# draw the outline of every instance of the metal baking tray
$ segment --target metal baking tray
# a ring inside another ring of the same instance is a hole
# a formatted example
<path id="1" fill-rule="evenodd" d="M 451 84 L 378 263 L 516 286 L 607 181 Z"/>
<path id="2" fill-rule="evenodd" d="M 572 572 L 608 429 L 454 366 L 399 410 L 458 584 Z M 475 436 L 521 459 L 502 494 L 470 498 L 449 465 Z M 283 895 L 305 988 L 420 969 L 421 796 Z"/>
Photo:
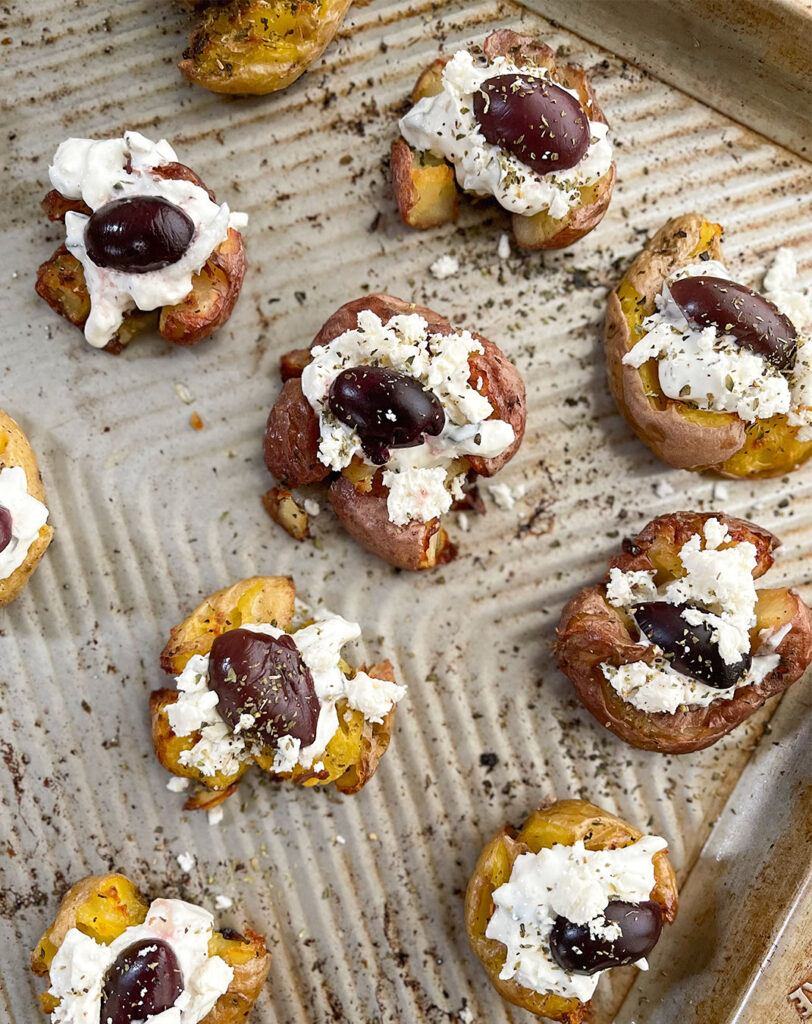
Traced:
<path id="1" fill-rule="evenodd" d="M 266 934 L 275 959 L 254 1017 L 258 1024 L 527 1021 L 497 997 L 467 946 L 461 896 L 481 845 L 501 824 L 554 797 L 586 796 L 667 839 L 684 890 L 681 913 L 654 953 L 650 972 L 617 971 L 599 987 L 594 1021 L 624 1024 L 793 1024 L 812 1000 L 809 953 L 809 688 L 802 682 L 708 752 L 675 758 L 636 752 L 602 729 L 581 707 L 550 654 L 559 609 L 579 586 L 598 577 L 621 537 L 673 507 L 724 508 L 774 529 L 785 541 L 772 579 L 790 581 L 812 600 L 812 476 L 808 469 L 774 481 L 725 483 L 665 468 L 632 436 L 606 390 L 600 339 L 605 296 L 643 240 L 667 218 L 693 207 L 726 224 L 726 256 L 746 281 L 757 281 L 776 246 L 792 246 L 808 275 L 812 251 L 812 169 L 790 150 L 729 116 L 718 80 L 709 105 L 670 83 L 667 63 L 652 76 L 633 61 L 654 29 L 632 4 L 621 58 L 561 25 L 595 36 L 580 18 L 591 5 L 532 2 L 540 14 L 510 3 L 376 0 L 353 8 L 337 40 L 308 75 L 282 94 L 253 100 L 218 97 L 184 84 L 176 68 L 190 16 L 172 4 L 40 1 L 3 7 L 3 157 L 2 406 L 22 423 L 41 460 L 56 537 L 26 593 L 0 616 L 0 1019 L 32 1024 L 38 1013 L 26 956 L 68 884 L 86 873 L 119 867 L 150 892 L 177 894 L 211 905 L 218 893 L 235 900 L 223 923 L 249 923 Z M 260 445 L 281 351 L 306 343 L 333 309 L 368 289 L 412 297 L 491 337 L 516 359 L 528 382 L 529 424 L 524 446 L 500 479 L 524 494 L 510 511 L 498 508 L 485 490 L 488 515 L 471 518 L 458 561 L 427 575 L 398 573 L 354 546 L 325 510 L 314 522 L 315 540 L 298 546 L 267 518 L 258 498 L 269 484 Z M 249 780 L 213 828 L 204 815 L 184 814 L 150 748 L 146 696 L 163 681 L 157 657 L 170 628 L 207 593 L 248 574 L 290 572 L 304 594 L 363 624 L 360 657 L 390 656 L 410 693 L 398 711 L 396 735 L 375 779 L 354 799 Z M 508 221 L 492 204 L 465 205 L 458 225 L 416 234 L 399 224 L 387 179 L 387 151 L 412 82 L 429 60 L 506 25 L 531 31 L 587 67 L 616 139 L 619 182 L 605 222 L 570 252 L 499 257 L 496 248 Z M 117 358 L 93 350 L 34 296 L 33 276 L 60 234 L 39 212 L 50 156 L 66 135 L 113 136 L 126 127 L 168 139 L 232 207 L 248 211 L 249 272 L 235 315 L 217 338 L 187 352 L 147 337 Z M 460 273 L 438 282 L 428 268 L 444 252 L 459 257 Z M 176 858 L 187 850 L 197 859 L 185 876 Z M 793 0 L 774 4 L 809 21 Z M 624 34 L 606 14 L 607 40 Z M 704 6 L 679 0 L 681 18 Z"/>

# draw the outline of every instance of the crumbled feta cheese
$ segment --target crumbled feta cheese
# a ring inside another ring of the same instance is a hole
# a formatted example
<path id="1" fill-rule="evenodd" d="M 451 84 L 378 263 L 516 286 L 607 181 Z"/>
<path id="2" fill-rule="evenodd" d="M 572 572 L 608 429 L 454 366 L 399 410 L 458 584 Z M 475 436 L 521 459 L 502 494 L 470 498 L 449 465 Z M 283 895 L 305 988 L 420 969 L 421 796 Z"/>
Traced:
<path id="1" fill-rule="evenodd" d="M 298 765 L 301 746 L 301 739 L 287 735 L 280 738 L 275 754 L 272 767 L 275 772 L 282 774 L 290 772 Z"/>
<path id="2" fill-rule="evenodd" d="M 502 260 L 507 260 L 511 254 L 511 250 L 510 239 L 508 235 L 503 233 L 500 237 L 497 248 L 497 255 Z"/>
<path id="3" fill-rule="evenodd" d="M 406 687 L 387 680 L 383 680 L 369 675 L 365 672 L 359 670 L 346 684 L 347 701 L 351 708 L 361 711 L 365 719 L 374 723 L 381 723 L 392 707 L 406 695 Z"/>
<path id="4" fill-rule="evenodd" d="M 308 516 L 317 517 L 322 509 L 319 502 L 311 498 L 306 498 L 304 501 L 303 506 Z"/>
<path id="5" fill-rule="evenodd" d="M 508 484 L 501 482 L 488 484 L 488 490 L 496 505 L 500 508 L 505 510 L 509 510 L 513 508 L 518 500 L 524 495 L 524 487 L 521 485 L 517 485 L 511 488 Z"/>
<path id="6" fill-rule="evenodd" d="M 460 266 L 458 258 L 450 254 L 443 254 L 432 262 L 430 269 L 431 274 L 440 281 L 456 275 L 459 272 Z"/>
<path id="7" fill-rule="evenodd" d="M 666 479 L 661 479 L 656 482 L 654 487 L 655 493 L 658 498 L 664 498 L 672 496 L 675 492 L 673 487 Z"/>
<path id="8" fill-rule="evenodd" d="M 167 783 L 166 787 L 169 791 L 177 793 L 185 791 L 190 786 L 190 779 L 186 777 L 173 776 Z"/>
<path id="9" fill-rule="evenodd" d="M 227 910 L 233 908 L 233 900 L 229 897 L 223 894 L 218 894 L 215 898 L 215 908 L 218 910 Z"/>
<path id="10" fill-rule="evenodd" d="M 190 873 L 194 868 L 196 861 L 195 856 L 187 851 L 185 851 L 177 855 L 177 861 L 179 866 L 184 873 Z"/>
<path id="11" fill-rule="evenodd" d="M 209 808 L 207 812 L 208 823 L 212 828 L 217 826 L 224 820 L 224 809 L 221 803 L 216 806 Z"/>
<path id="12" fill-rule="evenodd" d="M 446 470 L 442 466 L 428 469 L 412 467 L 396 471 L 387 470 L 383 473 L 382 482 L 388 488 L 387 505 L 389 519 L 397 525 L 402 526 L 413 520 L 426 522 L 447 512 L 452 506 L 452 495 L 446 487 Z"/>

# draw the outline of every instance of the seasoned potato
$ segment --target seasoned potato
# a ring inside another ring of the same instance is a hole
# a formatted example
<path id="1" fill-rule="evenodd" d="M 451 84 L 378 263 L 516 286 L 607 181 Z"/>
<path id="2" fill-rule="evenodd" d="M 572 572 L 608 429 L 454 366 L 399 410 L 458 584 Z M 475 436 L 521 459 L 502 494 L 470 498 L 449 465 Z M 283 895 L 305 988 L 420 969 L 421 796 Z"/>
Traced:
<path id="1" fill-rule="evenodd" d="M 232 0 L 228 2 L 204 4 L 201 21 L 192 33 L 189 46 L 178 68 L 188 80 L 217 93 L 244 94 L 265 94 L 285 88 L 297 79 L 315 62 L 335 36 L 352 0 Z"/>
<path id="2" fill-rule="evenodd" d="M 676 713 L 646 712 L 623 700 L 601 673 L 600 664 L 620 665 L 653 658 L 653 648 L 636 642 L 637 629 L 624 613 L 607 603 L 605 585 L 584 588 L 570 600 L 563 612 L 558 629 L 557 652 L 559 666 L 573 683 L 582 702 L 602 724 L 632 746 L 667 753 L 688 753 L 710 746 L 757 711 L 771 697 L 782 692 L 802 676 L 812 659 L 812 612 L 791 588 L 759 590 L 756 608 L 757 624 L 751 635 L 754 643 L 760 631 L 791 627 L 776 649 L 781 663 L 759 683 L 740 687 L 733 698 L 713 700 L 709 705 L 677 709 Z M 706 520 L 713 517 L 726 525 L 734 542 L 750 541 L 757 549 L 757 564 L 753 575 L 757 579 L 771 567 L 778 539 L 765 530 L 746 521 L 714 513 L 677 513 L 653 519 L 638 536 L 624 544 L 623 552 L 609 563 L 623 572 L 656 570 L 655 582 L 660 585 L 683 573 L 678 553 L 689 537 L 701 531 Z"/>
<path id="3" fill-rule="evenodd" d="M 328 498 L 347 532 L 362 546 L 396 567 L 411 570 L 429 569 L 452 560 L 457 552 L 439 518 L 398 526 L 389 519 L 387 508 L 387 489 L 382 482 L 382 471 L 354 459 L 331 484 Z M 264 441 L 264 454 L 267 467 L 274 476 L 289 487 L 301 487 L 324 480 L 332 474 L 318 459 L 320 434 L 318 417 L 303 394 L 300 377 L 310 358 L 308 349 L 296 349 L 282 356 L 279 369 L 284 385 L 268 416 Z M 493 476 L 514 456 L 523 439 L 526 421 L 525 385 L 517 368 L 497 346 L 479 334 L 473 334 L 485 351 L 471 355 L 469 383 L 489 400 L 494 411 L 491 418 L 504 420 L 514 429 L 514 441 L 498 458 L 464 457 L 452 464 L 453 474 Z M 426 320 L 430 333 L 448 334 L 455 332 L 449 321 L 432 310 L 379 292 L 346 303 L 325 322 L 310 347 L 324 346 L 357 325 L 359 313 L 369 309 L 385 323 L 395 315 L 418 314 Z"/>
<path id="4" fill-rule="evenodd" d="M 0 470 L 13 467 L 20 467 L 25 471 L 28 490 L 32 497 L 45 504 L 46 502 L 45 491 L 35 454 L 21 428 L 8 414 L 0 409 Z M 41 528 L 39 535 L 30 547 L 25 560 L 8 578 L 0 581 L 0 607 L 11 603 L 22 591 L 35 570 L 51 541 L 53 534 L 53 527 L 47 523 Z"/>
<path id="5" fill-rule="evenodd" d="M 588 850 L 616 849 L 641 839 L 642 833 L 621 819 L 584 800 L 562 800 L 533 812 L 518 831 L 507 825 L 484 847 L 468 885 L 465 904 L 466 929 L 472 949 L 483 965 L 490 981 L 505 1000 L 537 1015 L 568 1024 L 580 1024 L 589 1017 L 589 1003 L 553 994 L 541 994 L 523 987 L 515 979 L 503 980 L 498 976 L 505 962 L 505 946 L 500 942 L 486 937 L 485 933 L 494 909 L 493 892 L 508 880 L 515 860 L 523 853 L 534 852 L 557 844 L 572 845 L 581 839 Z M 664 920 L 670 923 L 675 919 L 678 903 L 676 879 L 665 850 L 653 856 L 655 885 L 649 898 L 662 908 Z"/>
<path id="6" fill-rule="evenodd" d="M 812 441 L 799 441 L 796 427 L 789 426 L 786 415 L 747 423 L 734 414 L 703 410 L 665 397 L 660 388 L 656 360 L 650 360 L 638 369 L 622 363 L 623 358 L 640 338 L 643 320 L 655 311 L 655 296 L 661 292 L 664 281 L 679 268 L 702 258 L 723 261 L 721 246 L 722 227 L 693 213 L 672 219 L 651 238 L 633 262 L 616 289 L 609 296 L 605 329 L 606 362 L 610 388 L 619 409 L 639 437 L 664 461 L 677 469 L 712 470 L 727 477 L 766 477 L 786 474 L 812 456 Z"/>
<path id="7" fill-rule="evenodd" d="M 216 637 L 243 624 L 270 623 L 285 631 L 290 631 L 294 612 L 295 588 L 291 577 L 252 577 L 209 596 L 182 623 L 171 630 L 170 638 L 161 656 L 161 666 L 168 674 L 179 675 L 192 655 L 209 653 Z M 372 776 L 390 741 L 395 711 L 394 706 L 380 723 L 371 723 L 341 700 L 337 705 L 339 728 L 319 760 L 322 766 L 318 772 L 297 765 L 292 772 L 278 773 L 273 770 L 274 753 L 266 751 L 255 754 L 254 760 L 258 766 L 274 776 L 305 786 L 335 784 L 339 791 L 349 794 L 358 792 Z M 153 748 L 161 764 L 174 775 L 194 779 L 211 793 L 193 795 L 185 805 L 187 809 L 210 808 L 231 795 L 250 765 L 244 763 L 234 775 L 207 775 L 180 762 L 181 753 L 192 748 L 199 739 L 199 734 L 180 738 L 174 734 L 168 719 L 168 708 L 179 698 L 175 689 L 159 689 L 150 696 L 150 707 Z M 392 666 L 387 660 L 365 669 L 372 677 L 394 682 Z"/>
<path id="8" fill-rule="evenodd" d="M 456 220 L 458 209 L 458 193 L 454 168 L 450 163 L 429 153 L 414 151 L 402 137 L 393 144 L 391 154 L 391 171 L 394 194 L 402 220 L 410 226 L 421 229 L 438 226 Z M 527 250 L 561 249 L 572 245 L 591 231 L 602 219 L 609 205 L 616 177 L 614 162 L 604 176 L 591 185 L 581 188 L 579 202 L 562 218 L 552 218 L 545 211 L 528 217 L 513 213 L 511 219 L 514 236 L 518 245 Z M 531 37 L 509 30 L 498 30 L 486 38 L 482 48 L 489 59 L 505 55 L 519 64 L 523 62 L 546 67 L 553 81 L 578 93 L 579 101 L 592 121 L 607 123 L 583 69 L 570 65 L 557 65 L 554 50 Z M 448 59 L 438 59 L 422 73 L 412 93 L 412 102 L 437 94 L 442 90 L 442 71 Z"/>
<path id="9" fill-rule="evenodd" d="M 47 977 L 53 959 L 70 929 L 78 928 L 98 942 L 109 945 L 128 928 L 142 923 L 146 919 L 149 903 L 130 880 L 121 874 L 112 873 L 101 876 L 89 876 L 76 883 L 63 898 L 53 924 L 44 934 L 31 954 L 31 969 L 36 976 Z M 233 968 L 233 977 L 228 989 L 217 1001 L 200 1024 L 242 1024 L 255 1003 L 269 972 L 271 956 L 262 937 L 247 928 L 245 936 L 234 932 L 214 932 L 209 944 L 209 955 L 222 957 Z M 40 996 L 44 1011 L 49 1014 L 56 1006 L 52 997 L 45 993 Z"/>

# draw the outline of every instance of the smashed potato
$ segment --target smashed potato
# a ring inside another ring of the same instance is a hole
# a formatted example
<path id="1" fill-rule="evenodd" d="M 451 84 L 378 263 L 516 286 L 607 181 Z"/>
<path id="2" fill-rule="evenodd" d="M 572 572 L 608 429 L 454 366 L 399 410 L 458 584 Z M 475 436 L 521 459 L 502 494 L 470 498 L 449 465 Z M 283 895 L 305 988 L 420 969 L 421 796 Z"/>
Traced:
<path id="1" fill-rule="evenodd" d="M 130 880 L 122 874 L 111 873 L 106 875 L 86 877 L 74 885 L 63 898 L 54 922 L 41 938 L 31 954 L 30 961 L 32 972 L 39 977 L 47 977 L 55 955 L 70 930 L 75 927 L 101 944 L 109 945 L 128 928 L 144 923 L 150 904 Z M 248 928 L 243 935 L 229 930 L 213 933 L 208 950 L 210 956 L 220 956 L 234 971 L 227 991 L 221 996 L 200 1024 L 242 1024 L 255 1003 L 269 972 L 271 957 L 261 936 Z M 39 996 L 45 1013 L 51 1013 L 58 1003 L 47 992 Z"/>
<path id="2" fill-rule="evenodd" d="M 193 655 L 209 654 L 216 637 L 245 624 L 264 623 L 273 625 L 286 632 L 292 631 L 296 587 L 290 577 L 251 577 L 209 596 L 179 625 L 174 628 L 161 656 L 161 666 L 168 674 L 179 675 Z M 274 753 L 266 749 L 253 752 L 253 762 L 272 776 L 306 786 L 334 784 L 341 793 L 357 793 L 373 775 L 390 742 L 395 712 L 394 704 L 380 722 L 368 722 L 361 711 L 350 708 L 344 699 L 337 704 L 338 729 L 313 769 L 298 764 L 290 771 L 274 771 Z M 152 693 L 150 700 L 152 739 L 156 755 L 166 770 L 176 776 L 193 779 L 210 792 L 193 795 L 185 805 L 186 809 L 211 808 L 232 794 L 251 763 L 242 763 L 236 773 L 207 775 L 196 768 L 182 763 L 181 754 L 194 746 L 200 738 L 199 732 L 182 738 L 175 735 L 169 722 L 168 709 L 178 698 L 178 690 L 160 689 Z M 384 661 L 365 669 L 373 678 L 395 682 L 391 663 Z M 346 674 L 351 670 L 342 662 Z"/>
<path id="3" fill-rule="evenodd" d="M 328 500 L 345 529 L 363 547 L 400 569 L 425 570 L 450 561 L 457 554 L 438 516 L 426 522 L 413 520 L 402 526 L 391 521 L 387 509 L 387 488 L 382 481 L 383 471 L 356 458 L 339 475 L 333 474 Z M 320 436 L 319 418 L 302 391 L 300 376 L 310 360 L 310 349 L 297 349 L 283 355 L 279 364 L 284 387 L 269 413 L 264 440 L 264 458 L 269 471 L 287 487 L 298 488 L 327 479 L 332 472 L 318 460 Z M 517 368 L 496 345 L 478 334 L 473 334 L 485 351 L 470 355 L 470 384 L 488 399 L 493 409 L 492 418 L 508 422 L 514 430 L 514 441 L 497 457 L 464 456 L 454 462 L 453 473 L 469 480 L 497 473 L 515 455 L 523 438 L 526 421 L 525 386 Z M 332 315 L 317 334 L 310 348 L 326 345 L 358 324 L 358 313 L 369 309 L 385 323 L 396 315 L 418 314 L 426 321 L 430 333 L 451 334 L 455 330 L 446 318 L 428 309 L 379 292 L 347 303 Z"/>
<path id="4" fill-rule="evenodd" d="M 688 753 L 710 746 L 756 712 L 770 697 L 782 692 L 801 677 L 812 660 L 812 612 L 792 588 L 760 589 L 755 610 L 757 622 L 750 639 L 755 646 L 762 631 L 777 632 L 786 626 L 787 632 L 775 649 L 781 661 L 761 682 L 740 686 L 730 699 L 716 699 L 706 706 L 682 706 L 673 713 L 645 711 L 619 696 L 599 668 L 604 663 L 616 666 L 641 661 L 651 661 L 655 654 L 654 646 L 640 643 L 641 634 L 633 619 L 607 602 L 605 584 L 582 589 L 565 607 L 558 627 L 557 654 L 560 669 L 569 677 L 586 708 L 604 725 L 631 746 L 667 753 Z M 732 543 L 749 542 L 756 547 L 757 561 L 753 575 L 757 580 L 771 567 L 779 540 L 766 530 L 751 523 L 721 514 L 681 512 L 659 517 L 648 524 L 638 536 L 624 542 L 622 552 L 611 560 L 610 567 L 625 572 L 654 570 L 657 586 L 685 574 L 678 553 L 691 536 L 702 533 L 708 519 L 717 519 L 728 529 Z"/>
<path id="5" fill-rule="evenodd" d="M 439 226 L 456 220 L 458 211 L 458 189 L 454 168 L 450 162 L 429 152 L 417 151 L 401 138 L 392 143 L 391 170 L 393 191 L 402 220 L 409 226 L 421 229 Z M 546 210 L 529 217 L 513 213 L 511 220 L 515 240 L 520 247 L 529 250 L 561 249 L 572 245 L 596 227 L 608 209 L 616 178 L 615 162 L 598 181 L 580 188 L 579 202 L 562 217 L 553 219 Z M 484 39 L 483 50 L 490 60 L 501 56 L 509 58 L 518 64 L 531 64 L 548 69 L 552 81 L 578 94 L 579 102 L 592 121 L 607 122 L 583 69 L 573 65 L 558 65 L 553 49 L 529 36 L 510 30 L 498 30 Z M 442 74 L 448 58 L 434 61 L 420 76 L 412 93 L 412 103 L 442 92 Z"/>
<path id="6" fill-rule="evenodd" d="M 217 93 L 238 94 L 265 94 L 286 88 L 300 77 L 319 57 L 335 36 L 351 4 L 351 0 L 230 0 L 196 5 L 203 8 L 201 20 L 190 37 L 190 43 L 178 68 L 189 81 Z"/>
<path id="7" fill-rule="evenodd" d="M 736 414 L 699 409 L 690 404 L 665 397 L 660 387 L 657 360 L 652 358 L 638 368 L 622 363 L 623 357 L 641 338 L 643 320 L 655 311 L 655 300 L 667 278 L 681 267 L 699 260 L 723 261 L 721 242 L 723 228 L 692 212 L 670 220 L 648 242 L 630 266 L 617 288 L 609 295 L 605 329 L 606 362 L 610 388 L 620 411 L 638 436 L 655 454 L 672 467 L 691 470 L 712 470 L 723 476 L 756 478 L 783 475 L 806 461 L 812 454 L 812 441 L 800 441 L 797 427 L 789 425 L 786 414 L 747 423 Z"/>
<path id="8" fill-rule="evenodd" d="M 492 984 L 505 1000 L 537 1015 L 568 1024 L 580 1024 L 589 1017 L 589 1003 L 551 993 L 539 993 L 523 987 L 513 978 L 505 980 L 499 977 L 506 958 L 505 946 L 501 942 L 485 937 L 488 923 L 495 909 L 492 897 L 495 890 L 509 880 L 514 861 L 523 853 L 534 852 L 557 844 L 572 845 L 581 839 L 588 850 L 616 849 L 641 839 L 642 833 L 623 820 L 584 800 L 562 800 L 532 812 L 519 831 L 506 824 L 484 848 L 467 887 L 465 906 L 466 929 L 472 949 L 482 964 Z M 664 920 L 670 923 L 676 918 L 678 903 L 676 879 L 665 850 L 653 855 L 655 886 L 649 898 L 661 907 Z"/>
<path id="9" fill-rule="evenodd" d="M 46 503 L 45 490 L 34 451 L 21 428 L 8 414 L 0 409 L 0 470 L 17 466 L 24 470 L 29 494 L 38 501 Z M 23 590 L 49 545 L 53 535 L 53 526 L 45 524 L 31 545 L 23 563 L 6 578 L 0 581 L 0 607 L 11 603 Z"/>

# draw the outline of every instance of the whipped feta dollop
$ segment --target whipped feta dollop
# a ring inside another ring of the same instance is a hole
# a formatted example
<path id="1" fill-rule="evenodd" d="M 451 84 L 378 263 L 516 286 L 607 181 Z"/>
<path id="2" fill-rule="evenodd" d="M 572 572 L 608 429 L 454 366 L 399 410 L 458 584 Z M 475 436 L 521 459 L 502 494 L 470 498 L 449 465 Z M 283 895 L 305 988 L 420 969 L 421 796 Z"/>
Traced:
<path id="1" fill-rule="evenodd" d="M 586 1002 L 593 994 L 603 971 L 590 975 L 573 974 L 562 969 L 551 957 L 548 937 L 559 914 L 573 923 L 587 925 L 594 937 L 618 938 L 619 927 L 605 918 L 604 911 L 612 898 L 638 903 L 649 899 L 655 884 L 653 856 L 668 847 L 661 837 L 646 835 L 630 845 L 614 850 L 590 851 L 581 840 L 570 846 L 557 844 L 534 853 L 522 853 L 514 862 L 509 879 L 495 890 L 492 897 L 495 909 L 486 929 L 486 937 L 500 941 L 508 950 L 500 978 L 506 980 L 513 978 L 524 987 L 540 993 L 551 993 Z M 635 962 L 640 969 L 648 969 L 645 959 Z"/>
<path id="2" fill-rule="evenodd" d="M 695 534 L 683 545 L 679 557 L 686 574 L 658 588 L 654 581 L 655 571 L 622 572 L 619 568 L 611 568 L 606 590 L 608 604 L 632 614 L 636 605 L 653 601 L 692 606 L 683 610 L 682 617 L 689 625 L 707 624 L 724 662 L 729 665 L 739 664 L 743 655 L 751 652 L 750 632 L 756 624 L 757 592 L 753 575 L 757 560 L 756 547 L 748 541 L 733 543 L 728 530 L 718 519 L 712 518 L 705 522 L 702 536 Z M 682 707 L 704 707 L 716 700 L 731 700 L 742 686 L 757 684 L 778 666 L 781 658 L 775 651 L 789 630 L 789 625 L 759 637 L 759 644 L 749 670 L 734 687 L 719 689 L 674 670 L 665 656 L 657 656 L 651 664 L 641 661 L 615 666 L 603 662 L 601 671 L 612 687 L 623 699 L 643 711 L 674 713 Z M 647 646 L 650 642 L 642 632 L 637 643 Z"/>
<path id="3" fill-rule="evenodd" d="M 623 363 L 638 369 L 650 359 L 656 359 L 660 388 L 668 398 L 689 403 L 700 409 L 734 414 L 747 423 L 787 414 L 790 424 L 801 428 L 798 435 L 800 440 L 812 440 L 812 340 L 809 335 L 812 318 L 809 295 L 799 289 L 794 256 L 787 250 L 778 250 L 773 265 L 764 278 L 764 296 L 790 317 L 799 335 L 795 366 L 791 372 L 782 372 L 757 353 L 739 346 L 731 335 L 719 331 L 716 326 L 700 327 L 690 325 L 671 295 L 669 285 L 685 277 L 709 276 L 733 280 L 726 266 L 716 260 L 700 261 L 681 268 L 664 282 L 661 293 L 654 298 L 657 308 L 642 324 L 643 334 L 623 358 Z"/>
<path id="4" fill-rule="evenodd" d="M 328 615 L 290 634 L 305 665 L 310 670 L 319 707 L 316 735 L 312 744 L 302 747 L 299 738 L 282 735 L 274 752 L 273 771 L 284 775 L 298 766 L 311 769 L 323 754 L 339 727 L 338 704 L 344 700 L 350 709 L 360 711 L 368 722 L 377 723 L 405 696 L 406 686 L 369 676 L 366 672 L 358 671 L 351 677 L 344 672 L 341 663 L 343 646 L 361 637 L 361 627 L 336 615 Z M 167 710 L 169 723 L 176 736 L 183 737 L 199 732 L 200 737 L 191 749 L 180 754 L 180 763 L 197 769 L 206 776 L 235 774 L 243 764 L 253 762 L 255 750 L 243 734 L 254 722 L 252 715 L 243 715 L 233 731 L 217 710 L 218 694 L 208 688 L 209 655 L 194 655 L 176 680 L 179 697 Z M 277 638 L 286 633 L 271 624 L 243 624 L 240 628 Z"/>
<path id="5" fill-rule="evenodd" d="M 233 969 L 220 956 L 209 956 L 208 946 L 213 934 L 213 916 L 203 908 L 175 899 L 158 899 L 151 903 L 144 924 L 129 927 L 109 945 L 98 943 L 77 928 L 70 929 L 56 953 L 49 971 L 50 988 L 48 994 L 59 1000 L 50 1017 L 52 1024 L 100 1024 L 101 1003 L 105 974 L 123 951 L 141 940 L 160 939 L 170 945 L 177 959 L 183 979 L 183 989 L 173 1007 L 147 1018 L 145 1024 L 197 1024 L 205 1018 L 221 995 L 226 992 L 233 977 Z"/>
<path id="6" fill-rule="evenodd" d="M 463 497 L 461 478 L 447 473 L 454 460 L 470 454 L 488 458 L 501 454 L 515 439 L 513 427 L 503 420 L 491 418 L 494 411 L 488 399 L 471 384 L 470 356 L 484 351 L 482 344 L 465 330 L 445 335 L 430 333 L 426 320 L 418 314 L 395 315 L 385 323 L 369 309 L 358 312 L 357 327 L 346 331 L 326 345 L 311 349 L 312 360 L 304 369 L 301 380 L 304 395 L 320 419 L 319 460 L 335 472 L 346 468 L 355 457 L 368 464 L 358 433 L 333 415 L 327 401 L 331 384 L 344 369 L 364 365 L 388 367 L 414 377 L 437 396 L 445 414 L 445 426 L 438 436 L 425 435 L 424 442 L 414 447 L 392 450 L 383 474 L 383 482 L 389 490 L 387 501 L 389 517 L 397 526 L 414 520 L 425 522 L 448 511 L 454 500 Z"/>
<path id="7" fill-rule="evenodd" d="M 31 546 L 39 536 L 48 519 L 48 508 L 29 493 L 26 474 L 22 467 L 16 466 L 0 469 L 0 505 L 8 510 L 11 520 L 11 540 L 0 553 L 0 580 L 8 579 L 24 562 Z"/>
<path id="8" fill-rule="evenodd" d="M 136 131 L 127 131 L 121 139 L 98 140 L 71 138 L 60 144 L 48 172 L 52 185 L 67 199 L 81 199 L 93 212 L 113 200 L 137 196 L 160 197 L 176 205 L 192 219 L 195 231 L 187 250 L 179 260 L 161 269 L 143 273 L 129 273 L 99 266 L 88 255 L 84 238 L 89 216 L 71 210 L 65 215 L 66 247 L 81 262 L 90 298 L 90 313 L 84 329 L 86 339 L 93 347 L 104 347 L 115 335 L 127 311 L 134 309 L 149 311 L 181 302 L 192 289 L 192 279 L 219 245 L 227 238 L 229 228 L 241 229 L 247 224 L 247 215 L 231 212 L 226 203 L 218 204 L 212 201 L 205 189 L 189 181 L 163 178 L 151 173 L 155 168 L 178 161 L 175 152 L 165 139 L 155 143 Z"/>
<path id="9" fill-rule="evenodd" d="M 464 191 L 495 197 L 502 207 L 514 213 L 528 217 L 546 210 L 552 218 L 561 218 L 579 202 L 579 188 L 596 183 L 611 168 L 612 146 L 608 136 L 608 126 L 600 121 L 589 120 L 590 142 L 584 157 L 575 167 L 541 175 L 508 151 L 486 141 L 474 116 L 473 95 L 488 79 L 507 74 L 520 74 L 550 80 L 548 69 L 531 63 L 519 65 L 501 55 L 487 62 L 462 49 L 446 65 L 442 74 L 442 92 L 422 99 L 400 120 L 401 135 L 412 148 L 446 159 L 454 165 L 458 183 Z M 573 96 L 581 103 L 577 91 L 565 90 Z"/>

